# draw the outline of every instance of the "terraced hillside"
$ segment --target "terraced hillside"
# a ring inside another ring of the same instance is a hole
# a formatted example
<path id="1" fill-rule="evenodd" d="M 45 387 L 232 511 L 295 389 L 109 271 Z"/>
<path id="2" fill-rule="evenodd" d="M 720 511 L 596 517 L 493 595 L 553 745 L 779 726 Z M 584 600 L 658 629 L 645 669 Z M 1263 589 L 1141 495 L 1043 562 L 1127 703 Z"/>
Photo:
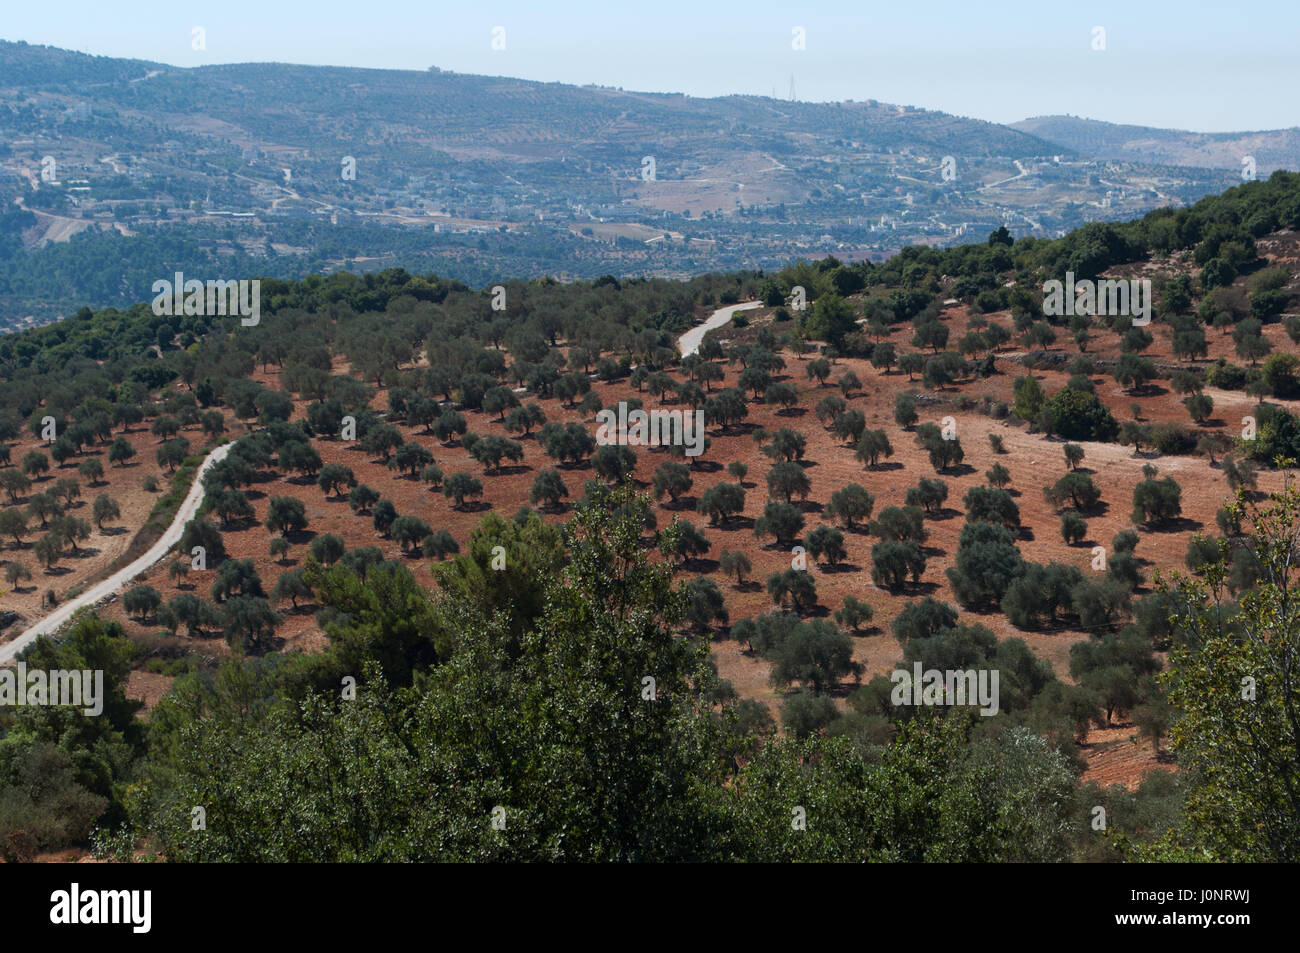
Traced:
<path id="1" fill-rule="evenodd" d="M 125 746 L 84 791 L 108 804 L 135 770 L 150 777 L 132 822 L 176 857 L 245 856 L 233 829 L 196 842 L 175 835 L 179 804 L 239 802 L 248 772 L 273 772 L 286 792 L 336 765 L 310 762 L 320 731 L 381 737 L 399 722 L 429 734 L 370 749 L 438 782 L 411 781 L 424 798 L 469 774 L 498 785 L 524 757 L 540 777 L 593 744 L 568 713 L 629 726 L 611 737 L 609 778 L 648 772 L 670 803 L 713 815 L 677 788 L 698 783 L 728 804 L 714 821 L 756 851 L 898 857 L 920 849 L 895 831 L 874 846 L 772 847 L 766 771 L 883 770 L 849 786 L 889 782 L 891 757 L 935 769 L 937 791 L 985 791 L 983 767 L 1013 758 L 1053 796 L 1029 799 L 1043 839 L 999 839 L 998 857 L 1120 858 L 1189 844 L 1172 820 L 1197 790 L 1196 745 L 1174 727 L 1187 716 L 1186 656 L 1203 636 L 1200 578 L 1230 619 L 1273 570 L 1249 512 L 1284 495 L 1300 452 L 1299 176 L 1279 173 L 1176 212 L 1080 229 L 1060 241 L 1016 240 L 1004 229 L 955 250 L 910 249 L 884 263 L 799 262 L 785 269 L 669 280 L 514 281 L 483 289 L 398 271 L 264 282 L 262 320 L 107 309 L 0 340 L 0 521 L 13 635 L 151 541 L 128 538 L 172 480 L 173 507 L 200 452 L 225 440 L 234 446 L 204 477 L 205 504 L 169 556 L 36 655 L 109 652 L 121 708 L 112 743 Z M 997 713 L 919 711 L 894 698 L 895 673 L 912 667 L 998 671 Z M 1043 305 L 1050 280 L 1151 282 L 1152 321 L 1132 313 L 1057 315 Z M 655 446 L 601 424 L 604 410 L 701 413 L 706 441 Z M 527 846 L 479 843 L 476 796 L 445 795 L 456 847 L 418 848 L 544 856 L 555 815 L 539 808 Z M 481 719 L 496 720 L 552 740 L 503 751 L 476 733 Z M 717 309 L 752 301 L 684 357 L 678 338 Z M 1127 841 L 1089 838 L 1088 810 L 1109 804 Z M 350 678 L 376 707 L 330 708 Z M 939 801 L 947 819 L 986 816 L 963 802 Z M 148 703 L 148 752 L 131 702 Z M 671 772 L 641 761 L 660 742 Z"/>

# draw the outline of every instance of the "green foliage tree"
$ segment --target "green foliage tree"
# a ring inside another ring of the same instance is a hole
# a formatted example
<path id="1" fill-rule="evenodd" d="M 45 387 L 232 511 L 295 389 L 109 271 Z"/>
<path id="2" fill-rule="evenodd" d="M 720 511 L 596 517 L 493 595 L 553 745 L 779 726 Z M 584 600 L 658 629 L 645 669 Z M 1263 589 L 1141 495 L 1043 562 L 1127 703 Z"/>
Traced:
<path id="1" fill-rule="evenodd" d="M 742 512 L 745 504 L 745 490 L 739 484 L 723 483 L 715 485 L 701 494 L 697 501 L 697 511 L 708 516 L 711 524 L 726 524 L 730 518 Z"/>
<path id="2" fill-rule="evenodd" d="M 782 460 L 773 465 L 768 474 L 767 479 L 769 498 L 776 498 L 788 503 L 797 495 L 801 500 L 806 498 L 811 489 L 811 483 L 803 467 L 796 462 Z"/>
<path id="3" fill-rule="evenodd" d="M 889 457 L 893 455 L 893 449 L 884 430 L 864 430 L 858 439 L 855 450 L 855 456 L 867 466 L 872 468 L 876 467 L 882 457 Z"/>
<path id="4" fill-rule="evenodd" d="M 1134 489 L 1132 519 L 1135 524 L 1150 526 L 1159 526 L 1165 524 L 1181 515 L 1181 487 L 1171 476 L 1159 481 L 1152 477 L 1140 481 Z"/>
<path id="5" fill-rule="evenodd" d="M 840 530 L 827 526 L 819 526 L 810 532 L 805 538 L 804 544 L 807 551 L 815 560 L 833 566 L 842 562 L 848 554 L 845 548 L 843 534 Z"/>
<path id="6" fill-rule="evenodd" d="M 1013 386 L 1014 395 L 1012 409 L 1015 414 L 1023 420 L 1030 421 L 1036 420 L 1040 411 L 1047 400 L 1047 396 L 1038 380 L 1030 374 L 1017 378 Z"/>
<path id="7" fill-rule="evenodd" d="M 554 467 L 539 471 L 535 478 L 530 491 L 530 503 L 536 506 L 539 502 L 553 509 L 558 507 L 563 499 L 568 496 L 568 490 L 559 472 Z"/>
<path id="8" fill-rule="evenodd" d="M 445 497 L 454 501 L 453 506 L 458 509 L 462 508 L 467 498 L 482 496 L 482 482 L 469 473 L 456 473 L 448 476 L 443 485 L 443 493 Z"/>
<path id="9" fill-rule="evenodd" d="M 853 529 L 855 521 L 865 520 L 870 518 L 874 505 L 874 498 L 865 488 L 858 484 L 847 484 L 832 493 L 824 512 L 827 517 L 842 521 L 847 529 Z"/>
<path id="10" fill-rule="evenodd" d="M 779 546 L 788 548 L 793 545 L 804 527 L 804 518 L 802 513 L 789 503 L 772 501 L 766 504 L 763 513 L 755 522 L 754 532 L 756 536 L 773 536 Z"/>
<path id="11" fill-rule="evenodd" d="M 955 596 L 962 606 L 973 611 L 979 611 L 996 606 L 1003 598 L 1011 581 L 1022 572 L 1022 560 L 1011 533 L 1005 526 L 981 521 L 968 523 L 962 530 L 953 566 L 945 571 Z"/>
<path id="12" fill-rule="evenodd" d="M 350 491 L 348 495 L 349 507 L 356 513 L 360 514 L 368 512 L 380 498 L 380 494 L 365 484 L 359 484 Z"/>
<path id="13" fill-rule="evenodd" d="M 948 495 L 948 486 L 943 480 L 933 480 L 922 477 L 916 487 L 910 488 L 905 495 L 906 506 L 919 506 L 927 513 L 936 514 L 941 511 Z"/>
<path id="14" fill-rule="evenodd" d="M 293 497 L 281 496 L 270 497 L 268 505 L 268 512 L 263 524 L 268 530 L 280 532 L 282 536 L 287 536 L 291 533 L 304 530 L 308 524 L 304 502 Z"/>
<path id="15" fill-rule="evenodd" d="M 864 624 L 870 622 L 875 614 L 871 605 L 858 599 L 851 595 L 847 595 L 844 600 L 842 609 L 833 614 L 837 625 L 853 630 L 855 633 L 861 631 Z"/>
<path id="16" fill-rule="evenodd" d="M 913 582 L 918 582 L 925 569 L 926 559 L 918 544 L 910 540 L 885 540 L 874 545 L 871 552 L 873 564 L 872 577 L 876 584 L 892 591 L 902 588 L 910 577 Z"/>
<path id="17" fill-rule="evenodd" d="M 1061 516 L 1061 537 L 1069 545 L 1077 545 L 1082 543 L 1087 535 L 1087 522 L 1076 513 L 1067 513 Z"/>
<path id="18" fill-rule="evenodd" d="M 118 520 L 122 514 L 118 503 L 106 494 L 99 494 L 92 503 L 92 517 L 97 527 L 102 530 L 104 522 Z"/>
<path id="19" fill-rule="evenodd" d="M 657 467 L 653 477 L 653 486 L 655 498 L 661 500 L 666 494 L 675 505 L 678 501 L 680 496 L 690 491 L 693 481 L 690 470 L 686 465 L 674 462 L 664 462 Z"/>
<path id="20" fill-rule="evenodd" d="M 341 559 L 346 550 L 346 543 L 340 536 L 330 533 L 326 533 L 318 536 L 313 539 L 309 548 L 310 556 L 324 566 L 329 566 Z"/>
<path id="21" fill-rule="evenodd" d="M 123 610 L 129 615 L 134 615 L 142 622 L 155 613 L 163 601 L 156 589 L 146 585 L 139 585 L 128 590 L 122 597 Z"/>
<path id="22" fill-rule="evenodd" d="M 294 610 L 298 609 L 298 599 L 311 599 L 313 595 L 311 587 L 307 584 L 303 576 L 303 570 L 292 570 L 281 574 L 271 592 L 271 598 L 281 603 L 286 600 L 290 602 Z"/>
<path id="23" fill-rule="evenodd" d="M 749 559 L 743 551 L 733 551 L 724 549 L 720 554 L 719 567 L 723 573 L 736 576 L 737 585 L 742 585 L 744 581 L 744 576 L 752 572 L 752 565 Z"/>
<path id="24" fill-rule="evenodd" d="M 1020 526 L 1019 508 L 1008 491 L 991 487 L 977 485 L 968 490 L 963 499 L 968 521 L 981 521 L 998 524 L 1012 530 Z"/>

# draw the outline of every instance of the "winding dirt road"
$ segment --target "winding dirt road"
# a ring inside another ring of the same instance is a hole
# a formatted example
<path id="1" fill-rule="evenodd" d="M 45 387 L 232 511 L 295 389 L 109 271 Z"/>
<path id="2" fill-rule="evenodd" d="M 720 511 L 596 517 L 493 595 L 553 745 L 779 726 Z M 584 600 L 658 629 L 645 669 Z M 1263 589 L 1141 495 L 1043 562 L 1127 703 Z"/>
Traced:
<path id="1" fill-rule="evenodd" d="M 9 661 L 41 635 L 54 633 L 69 620 L 79 609 L 96 604 L 125 587 L 132 580 L 165 556 L 179 541 L 186 523 L 197 513 L 204 495 L 202 478 L 209 468 L 225 457 L 234 446 L 233 441 L 214 449 L 198 468 L 189 492 L 179 508 L 171 525 L 147 552 L 128 565 L 74 599 L 65 603 L 30 627 L 16 638 L 0 646 L 0 665 Z"/>
<path id="2" fill-rule="evenodd" d="M 80 609 L 94 605 L 123 589 L 135 578 L 161 559 L 178 543 L 185 524 L 196 515 L 203 498 L 202 477 L 210 467 L 225 457 L 231 450 L 233 442 L 213 450 L 199 467 L 190 490 L 168 529 L 148 551 L 130 564 L 40 620 L 14 639 L 0 646 L 0 664 L 8 662 L 41 635 L 55 633 Z M 761 302 L 754 301 L 731 305 L 715 310 L 704 323 L 686 332 L 679 338 L 678 345 L 683 357 L 697 352 L 705 334 L 730 322 L 735 313 L 761 307 Z"/>
<path id="3" fill-rule="evenodd" d="M 734 314 L 739 311 L 750 310 L 761 307 L 762 303 L 757 301 L 753 301 L 727 306 L 717 310 L 702 324 L 689 330 L 680 337 L 678 343 L 682 356 L 687 356 L 697 352 L 704 337 L 708 331 L 721 327 L 729 322 Z"/>

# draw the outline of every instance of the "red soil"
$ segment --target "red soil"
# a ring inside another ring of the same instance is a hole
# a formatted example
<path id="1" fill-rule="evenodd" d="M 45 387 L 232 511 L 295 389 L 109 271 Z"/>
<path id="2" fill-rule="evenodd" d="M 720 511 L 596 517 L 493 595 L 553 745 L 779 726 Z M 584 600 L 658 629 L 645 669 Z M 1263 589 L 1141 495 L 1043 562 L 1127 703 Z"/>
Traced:
<path id="1" fill-rule="evenodd" d="M 883 374 L 861 359 L 839 359 L 830 381 L 851 369 L 865 384 L 847 403 L 865 413 L 868 427 L 886 430 L 895 453 L 874 470 L 865 467 L 817 421 L 811 409 L 822 396 L 839 391 L 830 383 L 820 386 L 805 376 L 806 362 L 787 352 L 785 378 L 798 386 L 802 403 L 790 414 L 752 403 L 746 425 L 797 428 L 808 439 L 804 462 L 813 487 L 805 507 L 808 531 L 823 522 L 819 513 L 833 491 L 852 481 L 862 484 L 875 496 L 875 512 L 904 502 L 905 491 L 923 477 L 935 477 L 927 456 L 893 420 L 894 396 L 907 390 L 922 395 L 921 421 L 953 417 L 965 454 L 964 465 L 941 477 L 950 487 L 945 511 L 926 520 L 928 564 L 920 585 L 896 595 L 879 588 L 870 579 L 872 538 L 860 530 L 844 534 L 848 557 L 836 568 L 808 564 L 817 581 L 819 603 L 834 612 L 850 594 L 873 605 L 873 628 L 854 638 L 855 658 L 865 666 L 864 680 L 899 666 L 903 653 L 889 633 L 889 623 L 906 602 L 928 594 L 956 604 L 944 570 L 951 565 L 964 519 L 961 499 L 995 462 L 1009 468 L 1022 523 L 1031 532 L 1018 544 L 1025 559 L 1041 563 L 1068 563 L 1090 572 L 1091 546 L 1105 546 L 1130 523 L 1132 492 L 1148 462 L 1181 483 L 1183 520 L 1170 530 L 1142 532 L 1137 553 L 1149 578 L 1154 568 L 1181 569 L 1188 542 L 1196 532 L 1217 533 L 1213 516 L 1230 494 L 1220 469 L 1199 456 L 1161 457 L 1113 444 L 1085 443 L 1084 467 L 1104 493 L 1101 510 L 1088 516 L 1088 538 L 1082 546 L 1066 546 L 1059 534 L 1059 511 L 1045 502 L 1041 490 L 1067 472 L 1059 441 L 957 405 L 958 397 L 1011 402 L 1013 380 L 1025 372 L 1012 350 L 999 356 L 997 376 L 931 392 L 899 371 Z M 791 553 L 756 539 L 751 528 L 767 500 L 765 477 L 771 464 L 741 427 L 732 433 L 712 432 L 713 445 L 694 474 L 694 486 L 678 505 L 658 504 L 660 527 L 677 514 L 703 527 L 708 521 L 693 510 L 695 501 L 709 486 L 732 479 L 723 467 L 734 460 L 749 465 L 745 513 L 725 526 L 706 527 L 712 549 L 682 574 L 709 574 L 724 592 L 733 621 L 773 608 L 760 581 L 791 564 Z M 281 572 L 302 564 L 310 536 L 329 532 L 343 536 L 349 547 L 376 545 L 390 558 L 402 556 L 399 545 L 376 534 L 368 516 L 355 516 L 342 498 L 326 498 L 313 481 L 279 476 L 248 493 L 259 521 L 225 532 L 228 555 L 253 560 L 268 592 Z M 428 447 L 446 475 L 465 470 L 483 479 L 485 499 L 477 508 L 454 509 L 448 500 L 415 480 L 399 477 L 355 446 L 329 440 L 315 441 L 324 462 L 350 465 L 358 479 L 393 500 L 399 513 L 423 517 L 435 529 L 446 528 L 462 544 L 488 509 L 508 517 L 525 504 L 536 472 L 553 465 L 532 437 L 524 438 L 525 462 L 488 476 L 460 445 L 445 447 L 432 436 L 403 426 L 404 436 Z M 1160 768 L 1149 746 L 1128 742 L 1129 728 L 1093 731 L 1085 748 L 1089 779 L 1133 785 L 1147 769 Z M 106 469 L 110 486 L 87 491 L 83 510 L 101 489 L 120 499 L 125 525 L 139 525 L 153 498 L 136 489 L 144 473 L 151 472 L 155 439 L 139 428 L 129 436 L 139 452 L 133 467 Z M 769 665 L 730 640 L 713 643 L 720 674 L 742 693 L 776 708 L 782 695 L 768 683 Z M 1069 646 L 1090 635 L 1068 627 L 1039 633 L 1016 630 L 1003 615 L 963 613 L 963 621 L 985 624 L 1001 638 L 1021 638 L 1067 680 Z M 310 527 L 282 565 L 268 555 L 269 532 L 260 525 L 271 495 L 290 495 L 304 500 Z M 219 637 L 202 640 L 148 636 L 157 629 L 125 619 L 116 600 L 103 611 L 156 648 L 188 648 L 212 659 L 230 652 Z M 315 651 L 326 643 L 308 604 L 286 612 L 280 648 Z M 1241 392 L 1212 391 L 1215 418 L 1205 427 L 1235 434 L 1255 401 Z M 1178 397 L 1164 386 L 1139 399 L 1143 420 L 1193 426 Z M 1093 376 L 1098 394 L 1119 419 L 1127 419 L 1134 400 L 1107 373 Z M 724 548 L 744 550 L 754 566 L 744 586 L 721 574 L 716 561 Z M 78 566 L 78 574 L 106 563 L 125 538 L 96 536 Z M 669 456 L 660 448 L 638 448 L 637 481 L 647 490 L 655 467 Z M 1101 361 L 1118 358 L 1118 336 L 1098 329 L 1088 353 Z M 595 423 L 555 399 L 540 400 L 549 421 Z M 1156 343 L 1145 353 L 1159 363 L 1173 363 L 1167 326 L 1151 324 Z M 131 694 L 154 702 L 164 687 L 161 678 L 136 673 Z M 560 470 L 573 500 L 595 473 L 588 467 Z M 169 599 L 180 591 L 167 579 L 165 559 L 143 579 Z M 592 385 L 607 406 L 633 392 L 625 381 Z M 943 313 L 953 343 L 965 332 L 970 315 L 954 306 Z M 481 413 L 467 413 L 473 432 L 506 434 L 500 420 Z M 1064 369 L 1034 371 L 1049 394 L 1063 387 L 1069 375 Z M 192 572 L 185 585 L 205 597 L 216 572 Z M 428 559 L 404 557 L 419 581 L 433 585 Z M 1210 330 L 1211 356 L 1231 356 L 1231 339 Z M 1296 350 L 1277 323 L 1265 329 L 1277 350 Z M 890 337 L 901 351 L 910 349 L 911 327 L 899 324 Z M 1260 472 L 1259 491 L 1280 489 L 1282 473 Z M 746 338 L 771 317 L 766 310 L 751 313 Z M 23 610 L 49 583 L 38 575 L 36 588 L 18 604 Z M 1279 260 L 1295 261 L 1293 240 L 1278 247 Z M 278 374 L 259 370 L 256 379 L 278 388 Z M 1007 452 L 993 453 L 988 434 L 1001 435 Z M 1186 268 L 1180 262 L 1162 262 L 1146 270 Z M 728 368 L 725 386 L 735 385 L 739 368 Z M 1009 314 L 993 314 L 988 319 L 1011 326 Z M 567 518 L 568 508 L 545 516 L 553 522 Z M 307 401 L 296 401 L 296 415 L 302 416 Z M 382 392 L 373 406 L 386 408 Z M 244 431 L 232 421 L 232 437 Z"/>

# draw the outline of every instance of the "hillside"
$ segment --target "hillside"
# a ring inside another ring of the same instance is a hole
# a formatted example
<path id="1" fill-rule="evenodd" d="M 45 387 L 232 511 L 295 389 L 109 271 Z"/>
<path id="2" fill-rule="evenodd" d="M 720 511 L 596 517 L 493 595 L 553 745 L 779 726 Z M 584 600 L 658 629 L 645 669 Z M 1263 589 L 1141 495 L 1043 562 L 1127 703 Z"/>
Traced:
<path id="1" fill-rule="evenodd" d="M 1131 218 L 1161 206 L 1182 206 L 1237 182 L 1238 160 L 1213 168 L 1178 168 L 1141 157 L 1103 158 L 1006 126 L 869 100 L 823 104 L 739 96 L 712 99 L 449 73 L 257 64 L 179 68 L 12 43 L 0 47 L 0 247 L 0 328 L 39 323 L 86 305 L 124 307 L 144 296 L 159 273 L 255 273 L 286 279 L 341 269 L 431 271 L 480 286 L 504 274 L 520 278 L 658 275 L 679 278 L 707 271 L 780 267 L 794 258 L 880 259 L 909 244 L 948 246 L 1006 225 L 1018 236 L 1055 237 L 1089 221 Z"/>
<path id="2" fill-rule="evenodd" d="M 391 768 L 536 792 L 533 777 L 555 771 L 587 790 L 571 758 L 594 742 L 569 711 L 630 726 L 609 757 L 653 774 L 674 806 L 688 780 L 764 804 L 764 773 L 796 743 L 821 744 L 833 764 L 938 758 L 941 789 L 986 790 L 963 772 L 1012 756 L 1056 795 L 1032 802 L 1044 841 L 1001 841 L 1000 857 L 1122 859 L 1168 832 L 1186 790 L 1169 752 L 1172 698 L 1154 677 L 1192 642 L 1161 583 L 1176 571 L 1211 578 L 1221 557 L 1223 599 L 1247 599 L 1265 570 L 1245 513 L 1282 490 L 1300 452 L 1300 176 L 1280 173 L 1179 210 L 1080 229 L 1057 241 L 1015 240 L 1004 230 L 951 250 L 913 248 L 884 263 L 798 262 L 776 273 L 707 274 L 688 280 L 508 281 L 495 291 L 401 271 L 264 282 L 261 323 L 204 315 L 156 316 L 142 303 L 0 338 L 0 534 L 4 534 L 9 637 L 149 546 L 208 447 L 234 440 L 233 450 L 205 476 L 206 501 L 174 552 L 69 632 L 59 652 L 110 653 L 119 699 L 111 729 L 123 753 L 68 789 L 109 804 L 135 757 L 163 792 L 133 820 L 177 859 L 331 856 L 339 845 L 281 849 L 218 826 L 201 842 L 175 839 L 176 804 L 238 802 L 248 775 L 275 771 L 276 804 L 300 804 L 312 773 L 317 731 L 365 734 L 375 757 L 403 758 L 437 737 L 432 762 Z M 928 716 L 890 702 L 891 673 L 914 665 L 995 669 L 1003 675 L 999 711 L 989 719 L 957 710 L 930 737 Z M 549 825 L 581 799 L 538 811 L 535 842 L 481 845 L 473 807 L 446 793 L 453 839 L 356 844 L 368 856 L 545 856 Z M 1150 279 L 1154 319 L 1045 311 L 1046 282 L 1070 272 L 1077 279 Z M 608 438 L 596 414 L 619 405 L 704 414 L 704 452 Z M 348 705 L 319 723 L 278 706 L 351 680 L 415 721 Z M 778 848 L 736 819 L 741 855 L 914 857 L 911 835 L 869 846 Z M 685 358 L 675 340 L 716 308 L 757 301 Z M 1085 805 L 1108 804 L 1132 844 L 1087 839 Z M 668 707 L 650 716 L 626 692 L 654 671 Z M 473 735 L 484 718 L 532 739 L 503 751 Z M 51 850 L 79 840 L 53 831 L 5 850 Z M 655 846 L 678 858 L 718 848 L 669 839 Z M 684 761 L 671 772 L 649 766 L 660 743 Z M 385 735 L 396 724 L 422 724 L 423 740 Z M 146 751 L 133 698 L 156 726 Z M 714 711 L 740 734 L 714 737 Z M 281 822 L 265 811 L 251 822 L 270 832 Z"/>
<path id="3" fill-rule="evenodd" d="M 1254 157 L 1256 175 L 1262 178 L 1279 169 L 1295 169 L 1300 166 L 1300 129 L 1223 133 L 1201 133 L 1112 123 L 1069 116 L 1044 116 L 1011 123 L 1010 127 L 1059 145 L 1068 150 L 1099 159 L 1159 165 L 1242 171 L 1244 157 Z"/>

